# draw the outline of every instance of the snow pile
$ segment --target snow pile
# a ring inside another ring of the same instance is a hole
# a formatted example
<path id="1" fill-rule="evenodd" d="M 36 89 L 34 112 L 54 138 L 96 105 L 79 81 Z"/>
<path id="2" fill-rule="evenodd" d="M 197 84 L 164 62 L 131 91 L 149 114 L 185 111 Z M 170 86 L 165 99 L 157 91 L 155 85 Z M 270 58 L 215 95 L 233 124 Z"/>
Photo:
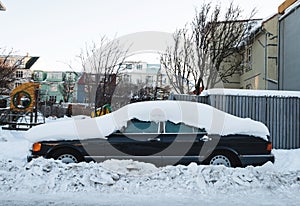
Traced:
<path id="1" fill-rule="evenodd" d="M 193 164 L 186 166 L 170 166 L 158 168 L 151 164 L 127 160 L 111 160 L 100 163 L 63 164 L 57 161 L 38 158 L 27 164 L 26 159 L 28 140 L 23 136 L 24 132 L 6 131 L 0 130 L 0 135 L 7 141 L 0 141 L 0 195 L 1 205 L 30 205 L 34 206 L 41 205 L 141 205 L 198 205 L 200 201 L 204 205 L 250 205 L 298 205 L 300 200 L 299 194 L 300 184 L 300 149 L 292 150 L 273 150 L 276 159 L 275 164 L 268 163 L 261 167 L 233 168 L 228 168 L 221 166 L 204 166 Z"/>
<path id="2" fill-rule="evenodd" d="M 34 142 L 46 140 L 70 140 L 77 139 L 100 138 L 105 138 L 105 137 L 127 125 L 127 122 L 132 119 L 136 118 L 143 121 L 164 121 L 168 120 L 177 123 L 182 122 L 187 125 L 205 129 L 210 134 L 218 134 L 222 135 L 237 134 L 241 134 L 257 136 L 266 139 L 269 134 L 267 127 L 263 123 L 248 119 L 239 118 L 216 109 L 208 105 L 194 102 L 178 101 L 152 101 L 148 102 L 141 102 L 127 105 L 124 107 L 114 112 L 100 117 L 89 119 L 74 119 L 36 126 L 29 130 L 26 136 L 31 142 Z"/>
<path id="3" fill-rule="evenodd" d="M 266 163 L 263 167 L 231 168 L 227 168 L 223 166 L 199 166 L 193 163 L 188 166 L 169 166 L 160 168 L 156 168 L 148 164 L 130 161 L 109 161 L 102 163 L 89 163 L 71 164 L 67 165 L 57 161 L 39 158 L 25 165 L 20 162 L 0 160 L 0 191 L 5 193 L 9 192 L 22 191 L 32 193 L 37 192 L 43 194 L 57 192 L 93 192 L 97 191 L 102 193 L 121 192 L 125 192 L 128 194 L 143 193 L 194 192 L 200 194 L 209 194 L 213 191 L 215 192 L 228 193 L 235 191 L 263 190 L 276 191 L 284 191 L 288 189 L 299 191 L 300 187 L 300 171 L 292 171 L 278 172 L 271 163 Z M 110 170 L 111 166 L 115 170 Z"/>

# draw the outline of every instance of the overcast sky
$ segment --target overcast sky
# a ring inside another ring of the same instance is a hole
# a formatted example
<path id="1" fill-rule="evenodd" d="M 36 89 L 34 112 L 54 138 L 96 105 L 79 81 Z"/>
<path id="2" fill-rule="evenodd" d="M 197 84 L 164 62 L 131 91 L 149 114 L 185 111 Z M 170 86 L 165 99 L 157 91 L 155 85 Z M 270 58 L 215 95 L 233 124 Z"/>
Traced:
<path id="1" fill-rule="evenodd" d="M 183 27 L 186 23 L 191 21 L 195 13 L 195 9 L 200 7 L 204 1 L 202 0 L 83 0 L 1 0 L 7 9 L 6 11 L 0 11 L 0 18 L 1 27 L 0 36 L 0 48 L 12 48 L 22 55 L 28 53 L 32 56 L 41 56 L 32 69 L 53 70 L 64 70 L 68 68 L 67 64 L 71 64 L 79 70 L 79 65 L 75 58 L 86 43 L 94 41 L 101 35 L 105 35 L 110 37 L 127 35 L 133 33 L 147 31 L 173 32 L 178 28 Z M 278 7 L 284 0 L 234 0 L 244 11 L 246 17 L 255 6 L 258 11 L 256 18 L 264 18 L 269 16 L 277 11 Z M 227 7 L 229 0 L 222 0 L 221 5 Z"/>

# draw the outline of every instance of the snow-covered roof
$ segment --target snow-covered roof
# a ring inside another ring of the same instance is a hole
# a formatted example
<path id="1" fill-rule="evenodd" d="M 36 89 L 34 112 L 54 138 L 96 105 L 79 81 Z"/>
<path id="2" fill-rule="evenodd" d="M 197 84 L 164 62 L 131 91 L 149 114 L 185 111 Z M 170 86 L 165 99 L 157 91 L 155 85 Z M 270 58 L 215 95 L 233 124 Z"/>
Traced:
<path id="1" fill-rule="evenodd" d="M 202 96 L 217 95 L 225 95 L 244 96 L 255 96 L 274 97 L 296 97 L 300 98 L 300 92 L 298 91 L 292 91 L 272 90 L 255 90 L 235 89 L 208 89 L 210 90 L 206 90 L 201 93 Z"/>
<path id="2" fill-rule="evenodd" d="M 277 16 L 277 13 L 272 13 L 274 14 L 270 15 L 263 19 L 257 19 L 249 20 L 247 24 L 246 24 L 248 27 L 246 32 L 243 38 L 244 40 L 238 45 L 241 46 L 247 43 L 244 41 L 248 41 L 249 37 L 258 33 L 261 29 L 265 23 L 272 19 L 276 16 Z"/>
<path id="3" fill-rule="evenodd" d="M 266 139 L 269 134 L 268 128 L 263 123 L 252 120 L 248 118 L 240 118 L 226 113 L 204 104 L 194 102 L 178 101 L 149 101 L 130 104 L 114 112 L 100 117 L 89 119 L 72 119 L 68 121 L 63 121 L 40 125 L 32 128 L 26 134 L 26 138 L 33 142 L 48 140 L 65 140 L 99 138 L 105 138 L 105 137 L 127 125 L 128 121 L 135 118 L 144 121 L 156 121 L 156 122 L 168 120 L 175 123 L 183 122 L 187 125 L 199 128 L 205 128 L 208 134 L 218 134 L 222 135 L 237 134 L 241 134 L 257 136 Z"/>
<path id="4" fill-rule="evenodd" d="M 250 29 L 247 33 L 250 35 L 254 34 L 259 28 L 261 28 L 263 21 L 264 20 L 255 20 L 257 21 L 252 21 L 248 24 L 250 24 Z"/>

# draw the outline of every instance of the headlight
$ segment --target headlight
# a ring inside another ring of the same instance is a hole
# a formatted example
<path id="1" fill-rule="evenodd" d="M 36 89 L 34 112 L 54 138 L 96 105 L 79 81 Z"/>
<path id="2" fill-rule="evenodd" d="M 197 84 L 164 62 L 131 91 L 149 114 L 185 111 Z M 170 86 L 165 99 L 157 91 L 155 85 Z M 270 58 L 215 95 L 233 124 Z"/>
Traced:
<path id="1" fill-rule="evenodd" d="M 37 142 L 38 143 L 34 143 L 32 147 L 32 151 L 35 152 L 37 152 L 41 150 L 41 143 Z"/>

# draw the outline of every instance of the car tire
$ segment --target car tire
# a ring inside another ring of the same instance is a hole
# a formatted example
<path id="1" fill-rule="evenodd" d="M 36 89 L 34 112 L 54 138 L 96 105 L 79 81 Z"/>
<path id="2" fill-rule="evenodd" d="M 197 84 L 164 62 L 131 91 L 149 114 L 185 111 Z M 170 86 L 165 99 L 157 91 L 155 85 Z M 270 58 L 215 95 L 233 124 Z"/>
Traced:
<path id="1" fill-rule="evenodd" d="M 213 152 L 205 162 L 206 164 L 213 165 L 223 165 L 227 167 L 236 167 L 240 165 L 239 162 L 238 157 L 234 154 L 229 152 L 217 151 L 215 152 Z"/>
<path id="2" fill-rule="evenodd" d="M 82 155 L 78 152 L 72 149 L 67 148 L 65 149 L 59 149 L 53 152 L 53 154 L 51 156 L 56 160 L 61 160 L 62 162 L 67 164 L 72 163 L 76 163 L 84 161 Z"/>

